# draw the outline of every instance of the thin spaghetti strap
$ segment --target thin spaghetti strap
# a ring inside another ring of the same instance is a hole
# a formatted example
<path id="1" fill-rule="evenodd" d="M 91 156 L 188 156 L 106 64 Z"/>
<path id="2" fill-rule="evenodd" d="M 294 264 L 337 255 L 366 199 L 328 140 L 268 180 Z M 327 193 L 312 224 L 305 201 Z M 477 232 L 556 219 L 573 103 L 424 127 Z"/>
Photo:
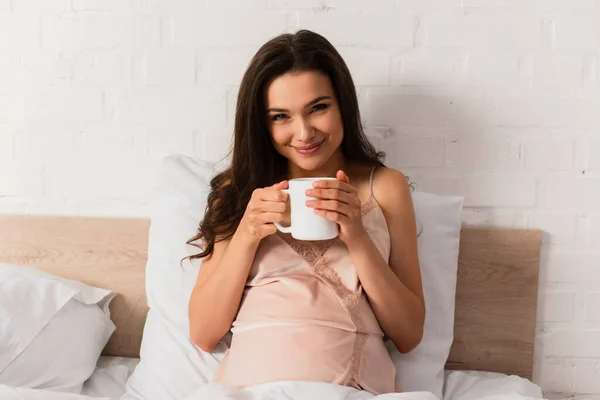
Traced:
<path id="1" fill-rule="evenodd" d="M 373 199 L 374 199 L 373 183 L 373 179 L 374 173 L 377 167 L 378 166 L 373 166 L 373 167 L 370 173 L 369 183 L 370 187 L 370 198 Z"/>

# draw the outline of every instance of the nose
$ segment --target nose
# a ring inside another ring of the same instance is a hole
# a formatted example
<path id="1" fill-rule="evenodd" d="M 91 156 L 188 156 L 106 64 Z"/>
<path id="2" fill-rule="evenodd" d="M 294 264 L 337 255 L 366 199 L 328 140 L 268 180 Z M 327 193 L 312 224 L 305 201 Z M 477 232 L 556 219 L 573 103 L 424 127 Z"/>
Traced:
<path id="1" fill-rule="evenodd" d="M 295 136 L 298 141 L 303 142 L 310 142 L 314 138 L 315 134 L 315 129 L 313 128 L 308 120 L 304 118 L 299 118 L 295 130 Z"/>

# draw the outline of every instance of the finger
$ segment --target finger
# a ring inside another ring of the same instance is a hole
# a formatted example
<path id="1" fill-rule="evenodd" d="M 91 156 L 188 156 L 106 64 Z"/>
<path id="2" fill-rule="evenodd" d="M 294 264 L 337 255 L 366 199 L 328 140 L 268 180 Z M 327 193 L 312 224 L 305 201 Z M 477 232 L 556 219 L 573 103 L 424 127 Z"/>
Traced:
<path id="1" fill-rule="evenodd" d="M 323 210 L 319 209 L 314 210 L 315 214 L 316 214 L 341 225 L 343 225 L 347 223 L 349 219 L 348 217 L 344 215 L 334 211 Z"/>
<path id="2" fill-rule="evenodd" d="M 307 200 L 307 206 L 320 210 L 333 211 L 347 216 L 351 216 L 353 212 L 353 207 L 351 207 L 347 204 L 334 200 Z"/>
<path id="3" fill-rule="evenodd" d="M 343 170 L 338 170 L 336 174 L 336 178 L 341 181 L 346 182 L 344 183 L 350 184 L 350 182 L 349 178 Z"/>
<path id="4" fill-rule="evenodd" d="M 341 190 L 350 193 L 356 193 L 356 189 L 347 183 L 337 179 L 335 180 L 320 180 L 313 183 L 313 188 L 329 188 Z"/>
<path id="5" fill-rule="evenodd" d="M 259 200 L 275 202 L 283 202 L 287 201 L 288 194 L 277 189 L 272 188 L 269 188 L 258 191 L 258 198 Z"/>
<path id="6" fill-rule="evenodd" d="M 287 180 L 283 180 L 283 181 L 278 182 L 268 187 L 268 188 L 281 190 L 282 189 L 286 189 L 288 185 L 288 181 Z"/>
<path id="7" fill-rule="evenodd" d="M 345 192 L 337 189 L 309 189 L 306 193 L 308 197 L 313 197 L 319 199 L 328 199 L 337 200 L 347 204 L 357 204 L 356 195 L 352 193 Z"/>
<path id="8" fill-rule="evenodd" d="M 262 212 L 271 212 L 282 213 L 286 211 L 287 206 L 286 202 L 280 201 L 261 201 L 257 209 Z"/>
<path id="9" fill-rule="evenodd" d="M 258 220 L 259 221 L 264 224 L 269 224 L 275 222 L 280 222 L 283 220 L 283 216 L 281 213 L 275 212 L 264 212 L 259 215 Z"/>

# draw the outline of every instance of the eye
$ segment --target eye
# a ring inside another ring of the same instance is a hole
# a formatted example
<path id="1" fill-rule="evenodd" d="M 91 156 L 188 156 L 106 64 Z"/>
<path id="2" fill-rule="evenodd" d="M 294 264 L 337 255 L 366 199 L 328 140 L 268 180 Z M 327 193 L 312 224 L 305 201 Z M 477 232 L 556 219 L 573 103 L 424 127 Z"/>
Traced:
<path id="1" fill-rule="evenodd" d="M 323 103 L 322 104 L 318 104 L 313 107 L 311 111 L 313 112 L 317 111 L 321 111 L 327 109 L 328 107 L 328 105 Z"/>
<path id="2" fill-rule="evenodd" d="M 272 116 L 272 120 L 282 120 L 288 117 L 287 116 L 286 114 L 275 114 L 277 115 Z"/>

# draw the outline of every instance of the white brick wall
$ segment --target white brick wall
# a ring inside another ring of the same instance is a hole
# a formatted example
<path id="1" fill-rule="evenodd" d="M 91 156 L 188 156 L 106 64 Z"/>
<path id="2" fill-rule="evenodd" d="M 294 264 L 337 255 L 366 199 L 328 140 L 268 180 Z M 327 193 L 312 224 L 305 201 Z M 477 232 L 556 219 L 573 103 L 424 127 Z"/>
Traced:
<path id="1" fill-rule="evenodd" d="M 0 0 L 0 213 L 145 216 L 148 212 L 148 197 L 155 168 L 162 157 L 175 151 L 219 161 L 228 149 L 237 88 L 245 66 L 260 44 L 276 34 L 308 27 L 324 34 L 340 49 L 355 77 L 367 130 L 377 146 L 388 151 L 388 165 L 403 169 L 420 190 L 465 196 L 464 224 L 475 225 L 538 228 L 544 230 L 540 282 L 535 378 L 548 392 L 600 393 L 600 61 L 600 0 L 588 0 L 217 0 Z"/>

